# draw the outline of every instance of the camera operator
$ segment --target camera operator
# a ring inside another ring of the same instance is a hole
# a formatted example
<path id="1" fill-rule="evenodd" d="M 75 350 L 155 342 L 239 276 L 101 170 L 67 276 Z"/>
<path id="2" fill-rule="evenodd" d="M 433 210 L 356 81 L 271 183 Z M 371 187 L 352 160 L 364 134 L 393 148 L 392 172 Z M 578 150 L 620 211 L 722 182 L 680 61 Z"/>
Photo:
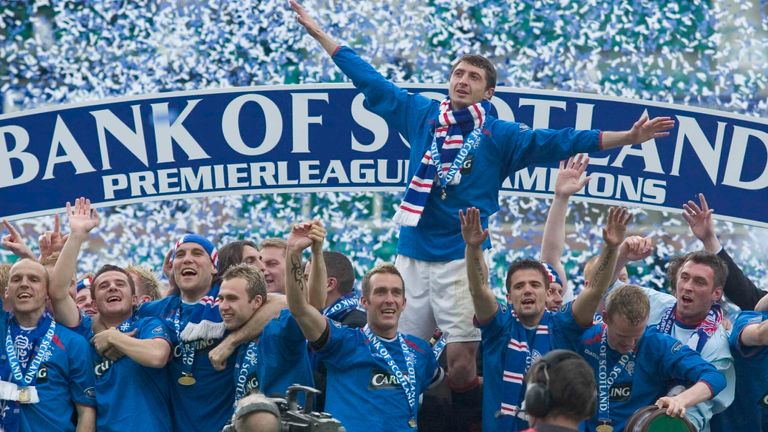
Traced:
<path id="1" fill-rule="evenodd" d="M 234 427 L 234 431 L 239 432 L 278 432 L 282 431 L 280 412 L 277 404 L 261 393 L 252 393 L 239 400 L 231 423 Z"/>
<path id="2" fill-rule="evenodd" d="M 525 410 L 533 427 L 523 432 L 576 432 L 580 422 L 594 415 L 596 408 L 596 382 L 590 366 L 577 353 L 566 350 L 553 350 L 542 357 L 532 366 L 527 375 L 527 389 L 525 395 Z"/>

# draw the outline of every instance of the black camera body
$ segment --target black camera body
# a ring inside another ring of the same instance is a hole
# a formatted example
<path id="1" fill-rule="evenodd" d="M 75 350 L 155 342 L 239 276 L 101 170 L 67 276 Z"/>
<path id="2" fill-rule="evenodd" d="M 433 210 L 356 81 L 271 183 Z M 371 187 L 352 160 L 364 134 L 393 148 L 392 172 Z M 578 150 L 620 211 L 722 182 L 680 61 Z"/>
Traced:
<path id="1" fill-rule="evenodd" d="M 313 411 L 315 395 L 321 392 L 311 387 L 299 385 L 293 385 L 288 388 L 285 398 L 268 398 L 273 408 L 262 409 L 256 405 L 239 407 L 238 411 L 243 410 L 248 413 L 258 411 L 269 411 L 274 413 L 274 406 L 278 408 L 282 432 L 347 432 L 340 422 L 327 413 Z M 306 402 L 303 409 L 298 405 L 297 398 L 299 393 L 304 393 Z M 236 432 L 234 424 L 228 424 L 221 432 Z"/>
<path id="2" fill-rule="evenodd" d="M 272 401 L 276 403 L 280 411 L 282 428 L 282 432 L 346 432 L 346 430 L 337 419 L 334 419 L 329 413 L 313 411 L 314 400 L 316 395 L 320 393 L 320 391 L 311 387 L 297 385 L 293 385 L 288 388 L 285 399 L 277 398 L 271 398 Z M 300 392 L 304 393 L 306 403 L 302 410 L 297 403 L 297 396 Z"/>

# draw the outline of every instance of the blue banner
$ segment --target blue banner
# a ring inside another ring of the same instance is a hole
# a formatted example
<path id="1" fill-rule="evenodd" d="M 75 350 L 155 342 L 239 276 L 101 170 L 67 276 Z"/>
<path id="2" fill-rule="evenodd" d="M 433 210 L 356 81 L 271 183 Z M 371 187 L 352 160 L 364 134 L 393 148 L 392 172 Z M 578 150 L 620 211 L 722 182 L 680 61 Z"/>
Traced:
<path id="1" fill-rule="evenodd" d="M 0 216 L 13 219 L 54 213 L 75 196 L 86 196 L 100 206 L 192 196 L 307 191 L 403 191 L 408 177 L 408 143 L 380 117 L 364 109 L 362 95 L 348 84 L 325 84 L 191 91 L 132 97 L 10 114 L 0 117 Z M 500 87 L 491 101 L 500 119 L 527 123 L 530 127 L 626 130 L 643 114 L 674 117 L 676 125 L 669 137 L 590 155 L 588 174 L 593 178 L 579 197 L 590 202 L 619 203 L 647 208 L 678 211 L 682 204 L 702 191 L 719 218 L 768 228 L 768 122 L 762 119 L 685 106 L 573 93 L 525 90 Z M 557 171 L 555 163 L 522 169 L 505 183 L 504 193 L 550 197 Z M 445 88 L 426 85 L 403 85 L 409 90 L 437 99 L 444 98 Z"/>

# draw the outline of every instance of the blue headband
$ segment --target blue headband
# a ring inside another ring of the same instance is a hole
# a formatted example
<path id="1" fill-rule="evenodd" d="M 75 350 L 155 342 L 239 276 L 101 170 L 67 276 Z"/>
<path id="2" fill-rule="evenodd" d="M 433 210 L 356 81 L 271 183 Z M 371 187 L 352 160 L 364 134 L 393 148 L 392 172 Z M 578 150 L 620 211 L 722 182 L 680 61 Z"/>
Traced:
<path id="1" fill-rule="evenodd" d="M 182 238 L 177 241 L 174 250 L 173 255 L 171 260 L 175 259 L 176 252 L 182 244 L 187 243 L 195 243 L 201 246 L 208 254 L 211 259 L 214 268 L 218 269 L 218 252 L 213 243 L 204 237 L 197 234 L 185 234 Z"/>
<path id="2" fill-rule="evenodd" d="M 549 283 L 557 283 L 563 286 L 563 284 L 558 274 L 553 266 L 548 263 L 544 262 L 541 263 L 544 267 L 549 277 Z"/>

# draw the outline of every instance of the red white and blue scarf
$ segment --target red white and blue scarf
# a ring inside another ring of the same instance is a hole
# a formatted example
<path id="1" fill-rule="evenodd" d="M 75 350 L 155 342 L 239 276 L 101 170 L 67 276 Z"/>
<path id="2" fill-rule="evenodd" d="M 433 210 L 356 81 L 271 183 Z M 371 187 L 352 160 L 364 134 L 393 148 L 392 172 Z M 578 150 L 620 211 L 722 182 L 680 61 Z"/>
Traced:
<path id="1" fill-rule="evenodd" d="M 723 313 L 720 305 L 714 304 L 703 321 L 698 324 L 693 335 L 686 345 L 700 353 L 708 340 L 716 331 L 723 319 Z M 660 332 L 671 335 L 675 319 L 677 302 L 673 306 L 667 309 L 656 327 Z"/>
<path id="2" fill-rule="evenodd" d="M 517 321 L 505 351 L 500 413 L 505 416 L 514 416 L 507 418 L 506 422 L 511 422 L 512 418 L 516 417 L 521 409 L 521 405 L 523 398 L 524 376 L 535 360 L 549 352 L 552 348 L 549 328 L 551 313 L 546 310 L 535 330 L 535 334 L 529 346 L 526 327 L 518 319 L 515 313 L 511 310 L 514 321 Z"/>
<path id="3" fill-rule="evenodd" d="M 490 102 L 485 100 L 460 110 L 452 111 L 450 101 L 447 97 L 439 106 L 438 125 L 435 130 L 431 146 L 425 153 L 407 189 L 404 197 L 393 219 L 398 224 L 408 226 L 416 226 L 420 219 L 431 192 L 434 183 L 437 179 L 442 189 L 441 196 L 445 198 L 447 185 L 458 185 L 461 178 L 460 170 L 466 157 L 479 145 L 487 113 L 490 109 Z"/>

